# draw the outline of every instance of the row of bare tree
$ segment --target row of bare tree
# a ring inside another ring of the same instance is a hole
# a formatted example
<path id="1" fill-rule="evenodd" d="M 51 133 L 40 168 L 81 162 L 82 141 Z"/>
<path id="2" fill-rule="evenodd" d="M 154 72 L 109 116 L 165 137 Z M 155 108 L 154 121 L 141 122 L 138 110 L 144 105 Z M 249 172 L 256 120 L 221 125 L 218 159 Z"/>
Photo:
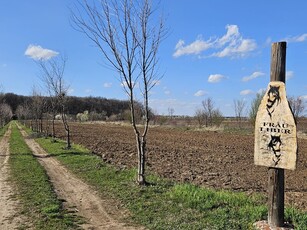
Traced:
<path id="1" fill-rule="evenodd" d="M 214 125 L 219 126 L 223 120 L 223 116 L 219 109 L 215 107 L 214 100 L 210 97 L 202 101 L 202 108 L 196 109 L 195 113 L 195 117 L 200 127 L 204 126 L 208 127 Z M 251 103 L 249 111 L 247 105 L 246 101 L 242 99 L 233 101 L 233 107 L 235 115 L 236 120 L 238 121 L 239 127 L 241 127 L 241 123 L 243 119 L 249 118 L 251 123 L 254 124 L 259 105 L 264 95 L 264 92 L 258 93 Z M 301 97 L 292 97 L 294 96 L 288 98 L 288 101 L 292 110 L 294 116 L 297 121 L 300 117 L 304 115 L 304 110 L 305 112 L 306 105 Z"/>
<path id="2" fill-rule="evenodd" d="M 217 108 L 215 106 L 213 99 L 209 97 L 209 98 L 206 99 L 202 101 L 202 108 L 197 109 L 195 113 L 195 117 L 197 120 L 199 126 L 201 127 L 205 125 L 206 127 L 215 125 L 218 126 L 220 125 L 223 120 L 223 116 L 220 110 Z"/>
<path id="3" fill-rule="evenodd" d="M 0 106 L 0 126 L 2 127 L 8 123 L 12 118 L 13 114 L 11 107 L 6 103 L 1 103 Z"/>

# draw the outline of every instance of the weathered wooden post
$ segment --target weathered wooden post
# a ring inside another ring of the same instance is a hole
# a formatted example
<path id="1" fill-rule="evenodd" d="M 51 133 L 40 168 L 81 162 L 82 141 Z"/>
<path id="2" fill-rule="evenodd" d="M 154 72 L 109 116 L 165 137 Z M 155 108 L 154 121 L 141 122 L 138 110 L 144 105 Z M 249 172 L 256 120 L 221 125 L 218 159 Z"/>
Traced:
<path id="1" fill-rule="evenodd" d="M 268 223 L 270 227 L 284 227 L 284 169 L 289 169 L 293 170 L 296 168 L 297 150 L 296 125 L 295 121 L 286 97 L 285 80 L 286 48 L 286 42 L 272 43 L 271 56 L 271 64 L 270 83 L 259 107 L 256 119 L 255 130 L 255 149 L 254 156 L 255 164 L 269 167 L 268 174 Z"/>

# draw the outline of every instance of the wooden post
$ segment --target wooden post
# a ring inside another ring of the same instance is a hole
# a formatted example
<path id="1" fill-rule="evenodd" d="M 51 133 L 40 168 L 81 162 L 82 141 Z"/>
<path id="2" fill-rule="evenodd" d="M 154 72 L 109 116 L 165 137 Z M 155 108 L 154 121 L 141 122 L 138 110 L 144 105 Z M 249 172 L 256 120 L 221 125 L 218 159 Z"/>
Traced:
<path id="1" fill-rule="evenodd" d="M 268 178 L 268 222 L 271 227 L 282 227 L 284 224 L 284 169 L 273 168 L 269 168 L 268 173 L 269 177 Z M 285 83 L 285 77 L 286 55 L 286 42 L 272 43 L 271 56 L 271 66 L 270 81 L 281 81 Z"/>

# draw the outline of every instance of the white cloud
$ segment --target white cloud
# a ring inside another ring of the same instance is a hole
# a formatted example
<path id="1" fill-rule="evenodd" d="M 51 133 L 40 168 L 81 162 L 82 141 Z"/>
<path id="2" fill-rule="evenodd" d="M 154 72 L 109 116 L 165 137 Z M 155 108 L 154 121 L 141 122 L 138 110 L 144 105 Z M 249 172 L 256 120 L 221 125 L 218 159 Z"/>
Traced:
<path id="1" fill-rule="evenodd" d="M 175 47 L 176 52 L 172 55 L 175 57 L 179 57 L 183 55 L 194 54 L 198 54 L 210 48 L 213 45 L 210 43 L 210 39 L 209 41 L 204 41 L 200 38 L 186 46 L 184 46 L 185 42 L 183 40 L 179 40 Z"/>
<path id="2" fill-rule="evenodd" d="M 129 84 L 125 81 L 124 80 L 121 84 L 121 86 L 127 89 L 129 88 L 128 85 Z M 139 88 L 139 83 L 137 82 L 131 82 L 133 88 Z"/>
<path id="3" fill-rule="evenodd" d="M 223 46 L 228 43 L 231 42 L 232 42 L 239 38 L 240 35 L 238 26 L 236 25 L 227 25 L 226 28 L 227 29 L 226 36 L 225 34 L 222 38 L 218 39 L 217 43 L 218 43 L 219 46 Z"/>
<path id="4" fill-rule="evenodd" d="M 221 80 L 225 78 L 226 77 L 220 74 L 211 74 L 208 78 L 208 82 L 213 83 L 217 83 L 221 81 Z"/>
<path id="5" fill-rule="evenodd" d="M 49 49 L 45 49 L 40 46 L 30 44 L 27 48 L 25 52 L 25 55 L 30 57 L 31 58 L 35 60 L 47 60 L 53 57 L 58 55 L 59 53 L 55 51 Z"/>
<path id="6" fill-rule="evenodd" d="M 157 86 L 161 84 L 161 81 L 159 80 L 153 80 L 152 83 L 153 85 Z"/>
<path id="7" fill-rule="evenodd" d="M 175 99 L 169 98 L 171 99 L 150 99 L 149 102 L 149 106 L 158 114 L 169 114 L 169 110 L 170 108 L 174 109 L 174 114 L 179 115 L 193 115 L 196 106 L 200 104 L 198 103 L 200 102 L 186 101 Z"/>
<path id="8" fill-rule="evenodd" d="M 111 88 L 112 87 L 112 83 L 107 82 L 103 84 L 103 87 L 106 88 Z"/>
<path id="9" fill-rule="evenodd" d="M 194 96 L 198 97 L 205 96 L 203 95 L 207 94 L 207 92 L 203 90 L 198 90 L 194 95 Z"/>
<path id="10" fill-rule="evenodd" d="M 248 90 L 244 90 L 240 92 L 240 95 L 244 96 L 254 94 L 254 91 L 247 89 Z"/>
<path id="11" fill-rule="evenodd" d="M 248 55 L 251 51 L 255 50 L 257 46 L 254 40 L 249 39 L 245 39 L 239 38 L 239 39 L 233 42 L 226 47 L 221 51 L 213 54 L 212 56 L 221 57 L 229 57 L 227 56 L 234 57 L 244 57 Z"/>
<path id="12" fill-rule="evenodd" d="M 307 101 L 307 95 L 303 95 L 299 97 L 300 99 L 305 100 Z"/>
<path id="13" fill-rule="evenodd" d="M 265 93 L 267 89 L 265 88 L 261 88 L 256 92 L 259 94 L 264 94 Z"/>
<path id="14" fill-rule="evenodd" d="M 227 25 L 226 27 L 227 33 L 220 38 L 204 40 L 199 36 L 195 41 L 190 44 L 185 46 L 184 40 L 180 39 L 175 47 L 175 51 L 172 57 L 179 57 L 185 55 L 192 55 L 190 54 L 198 55 L 207 50 L 211 49 L 218 50 L 207 57 L 213 56 L 218 57 L 244 57 L 249 53 L 257 48 L 256 42 L 252 39 L 247 39 L 243 38 L 241 34 L 239 33 L 239 29 L 237 25 Z"/>
<path id="15" fill-rule="evenodd" d="M 266 39 L 265 45 L 271 45 L 272 41 L 272 39 L 273 38 L 269 37 Z"/>
<path id="16" fill-rule="evenodd" d="M 171 93 L 171 91 L 167 90 L 165 90 L 164 93 L 166 95 L 170 95 Z"/>
<path id="17" fill-rule="evenodd" d="M 67 95 L 72 95 L 73 94 L 75 90 L 73 88 L 69 88 L 67 92 L 69 94 Z"/>
<path id="18" fill-rule="evenodd" d="M 292 71 L 287 71 L 286 74 L 286 80 L 288 80 L 294 77 L 294 72 Z"/>
<path id="19" fill-rule="evenodd" d="M 255 71 L 257 72 L 255 72 L 248 76 L 243 77 L 242 80 L 243 82 L 247 82 L 254 79 L 265 75 L 263 72 Z"/>
<path id="20" fill-rule="evenodd" d="M 303 42 L 307 40 L 307 33 L 304 34 L 296 36 L 290 37 L 285 38 L 284 40 L 290 43 L 301 42 Z"/>

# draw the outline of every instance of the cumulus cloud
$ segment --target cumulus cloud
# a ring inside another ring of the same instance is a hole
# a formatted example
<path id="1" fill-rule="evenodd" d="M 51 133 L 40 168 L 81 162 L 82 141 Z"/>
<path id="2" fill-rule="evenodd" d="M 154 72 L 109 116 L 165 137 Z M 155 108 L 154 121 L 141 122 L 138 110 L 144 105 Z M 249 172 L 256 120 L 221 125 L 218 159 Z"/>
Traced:
<path id="1" fill-rule="evenodd" d="M 294 77 L 294 72 L 292 71 L 287 71 L 286 74 L 286 80 L 288 80 Z"/>
<path id="2" fill-rule="evenodd" d="M 121 86 L 127 89 L 129 88 L 128 83 L 129 82 L 123 81 L 122 80 Z M 133 88 L 139 88 L 139 83 L 137 82 L 131 82 Z"/>
<path id="3" fill-rule="evenodd" d="M 257 48 L 256 42 L 252 39 L 247 39 L 243 38 L 239 31 L 239 27 L 236 25 L 227 25 L 226 27 L 227 33 L 221 37 L 215 38 L 216 39 L 211 38 L 207 40 L 203 40 L 200 36 L 195 41 L 190 44 L 186 45 L 185 44 L 184 40 L 180 39 L 175 47 L 175 51 L 173 55 L 176 58 L 185 55 L 198 55 L 205 51 L 210 49 L 215 50 L 210 53 L 212 54 L 207 55 L 208 57 L 212 56 L 219 57 L 243 57 L 249 54 L 249 53 Z"/>
<path id="4" fill-rule="evenodd" d="M 205 96 L 203 95 L 207 94 L 207 92 L 203 90 L 198 90 L 194 95 L 194 96 L 198 97 Z"/>
<path id="5" fill-rule="evenodd" d="M 266 40 L 265 45 L 268 45 L 266 46 L 271 45 L 272 41 L 272 38 L 270 37 L 269 36 Z"/>
<path id="6" fill-rule="evenodd" d="M 179 40 L 175 47 L 176 52 L 172 55 L 175 57 L 179 57 L 183 55 L 194 54 L 199 54 L 204 51 L 210 48 L 213 44 L 212 45 L 209 39 L 209 41 L 205 41 L 201 39 L 203 38 L 199 38 L 190 44 L 184 47 L 185 43 L 183 40 Z"/>
<path id="7" fill-rule="evenodd" d="M 240 92 L 240 95 L 244 96 L 254 94 L 254 91 L 247 89 L 248 90 L 244 90 Z"/>
<path id="8" fill-rule="evenodd" d="M 67 93 L 69 94 L 67 95 L 72 95 L 75 91 L 73 88 L 69 88 Z"/>
<path id="9" fill-rule="evenodd" d="M 199 105 L 199 102 L 187 101 L 180 100 L 176 99 L 168 98 L 170 99 L 150 99 L 149 102 L 149 106 L 158 114 L 169 114 L 169 110 L 170 108 L 174 109 L 174 113 L 177 115 L 186 115 L 188 114 L 192 116 L 195 110 L 195 107 Z"/>
<path id="10" fill-rule="evenodd" d="M 254 79 L 265 75 L 263 72 L 255 71 L 257 72 L 255 72 L 248 76 L 243 77 L 242 80 L 243 82 L 247 82 Z"/>
<path id="11" fill-rule="evenodd" d="M 304 34 L 296 36 L 290 37 L 285 38 L 284 40 L 290 43 L 303 42 L 307 40 L 307 33 Z"/>
<path id="12" fill-rule="evenodd" d="M 208 82 L 211 83 L 217 83 L 221 81 L 221 80 L 225 78 L 226 77 L 220 74 L 211 74 L 208 78 Z"/>
<path id="13" fill-rule="evenodd" d="M 255 50 L 257 46 L 254 40 L 249 39 L 245 39 L 241 41 L 237 41 L 237 42 L 230 45 L 225 48 L 220 52 L 213 54 L 213 56 L 222 57 L 228 57 L 226 56 L 233 57 L 243 57 L 249 55 L 247 54 L 254 50 Z"/>
<path id="14" fill-rule="evenodd" d="M 152 85 L 157 86 L 158 86 L 162 83 L 161 82 L 160 80 L 153 80 L 152 83 Z"/>
<path id="15" fill-rule="evenodd" d="M 259 94 L 264 94 L 265 93 L 267 89 L 265 88 L 261 88 L 256 92 Z"/>
<path id="16" fill-rule="evenodd" d="M 166 95 L 170 95 L 171 93 L 171 91 L 167 90 L 165 90 L 164 93 Z"/>
<path id="17" fill-rule="evenodd" d="M 103 84 L 103 87 L 106 88 L 111 88 L 112 87 L 112 83 L 107 82 Z"/>
<path id="18" fill-rule="evenodd" d="M 25 55 L 30 57 L 31 58 L 35 60 L 47 60 L 53 57 L 58 55 L 59 53 L 55 51 L 48 49 L 42 48 L 42 47 L 38 45 L 34 45 L 30 44 L 27 48 L 25 52 Z"/>

